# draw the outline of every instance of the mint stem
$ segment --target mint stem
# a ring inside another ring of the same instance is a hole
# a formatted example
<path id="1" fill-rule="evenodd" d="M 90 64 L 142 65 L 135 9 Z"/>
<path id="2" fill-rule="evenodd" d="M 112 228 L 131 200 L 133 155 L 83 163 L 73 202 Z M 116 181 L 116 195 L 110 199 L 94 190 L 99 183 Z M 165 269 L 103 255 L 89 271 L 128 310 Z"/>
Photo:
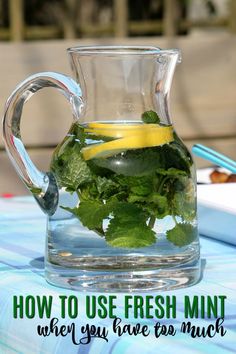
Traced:
<path id="1" fill-rule="evenodd" d="M 105 233 L 102 227 L 100 228 L 96 228 L 93 230 L 97 231 L 95 232 L 101 236 L 105 236 Z"/>
<path id="2" fill-rule="evenodd" d="M 152 229 L 154 226 L 156 218 L 153 216 L 151 216 L 149 220 L 148 226 Z"/>
<path id="3" fill-rule="evenodd" d="M 178 224 L 177 220 L 175 216 L 176 215 L 172 215 L 172 217 L 176 225 Z"/>
<path id="4" fill-rule="evenodd" d="M 164 176 L 160 183 L 160 184 L 157 191 L 159 193 L 161 193 L 164 185 L 166 181 L 169 177 L 170 176 Z"/>

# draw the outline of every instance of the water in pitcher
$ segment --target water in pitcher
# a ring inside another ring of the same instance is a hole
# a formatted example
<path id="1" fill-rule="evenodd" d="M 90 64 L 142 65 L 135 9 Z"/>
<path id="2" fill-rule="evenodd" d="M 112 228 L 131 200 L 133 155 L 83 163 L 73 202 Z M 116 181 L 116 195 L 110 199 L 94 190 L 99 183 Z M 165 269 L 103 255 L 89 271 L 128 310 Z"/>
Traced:
<path id="1" fill-rule="evenodd" d="M 143 288 L 138 276 L 139 272 L 147 271 L 146 279 L 142 280 L 145 290 L 156 288 L 159 281 L 159 287 L 168 287 L 163 279 L 164 272 L 172 289 L 174 287 L 170 269 L 186 266 L 190 274 L 199 260 L 199 249 L 196 218 L 196 195 L 192 158 L 170 125 L 160 124 L 157 114 L 150 110 L 142 115 L 143 122 L 92 122 L 83 125 L 74 123 L 65 139 L 55 150 L 51 164 L 51 170 L 55 174 L 60 190 L 60 198 L 57 212 L 49 219 L 48 236 L 48 252 L 47 271 L 50 278 L 50 270 L 59 276 L 63 286 L 63 272 L 67 283 L 71 275 L 71 287 L 76 287 L 76 279 L 73 273 L 81 271 L 81 275 L 89 271 L 92 276 L 86 276 L 82 286 L 87 289 L 96 282 L 96 273 L 104 272 L 104 279 L 97 284 L 98 290 L 105 291 L 117 286 L 112 279 L 112 272 L 120 273 L 122 281 L 119 286 L 121 290 L 129 288 L 133 290 Z M 159 279 L 158 271 L 162 273 L 162 280 Z"/>

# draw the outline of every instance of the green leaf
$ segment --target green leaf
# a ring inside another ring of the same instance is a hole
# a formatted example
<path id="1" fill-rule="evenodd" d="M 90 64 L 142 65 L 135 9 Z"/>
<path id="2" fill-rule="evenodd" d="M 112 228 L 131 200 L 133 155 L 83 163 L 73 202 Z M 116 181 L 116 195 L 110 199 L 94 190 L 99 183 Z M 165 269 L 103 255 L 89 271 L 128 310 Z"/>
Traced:
<path id="1" fill-rule="evenodd" d="M 147 111 L 143 113 L 141 117 L 143 122 L 147 124 L 151 123 L 158 124 L 160 123 L 160 118 L 156 112 L 151 110 L 149 111 Z"/>
<path id="2" fill-rule="evenodd" d="M 174 195 L 171 202 L 172 206 L 172 210 L 175 215 L 177 215 L 181 216 L 183 220 L 191 222 L 192 221 L 193 221 L 196 216 L 196 200 L 194 184 L 192 180 L 188 178 L 184 177 L 180 178 L 175 184 L 173 188 L 174 190 Z"/>
<path id="3" fill-rule="evenodd" d="M 193 242 L 197 237 L 197 228 L 188 223 L 179 223 L 172 229 L 167 231 L 167 238 L 170 242 L 179 247 L 182 247 L 187 245 Z"/>
<path id="4" fill-rule="evenodd" d="M 91 182 L 80 187 L 79 191 L 77 191 L 79 198 L 82 201 L 91 201 L 95 200 L 96 201 L 100 201 L 99 194 L 95 181 L 91 181 Z M 102 203 L 102 200 L 101 201 Z"/>
<path id="5" fill-rule="evenodd" d="M 138 203 L 138 205 L 142 207 L 142 209 L 152 216 L 153 216 L 160 219 L 168 215 L 169 211 L 168 201 L 166 196 L 163 196 L 158 193 L 154 192 L 147 196 L 129 195 L 128 200 L 128 202 L 133 203 Z"/>
<path id="6" fill-rule="evenodd" d="M 181 144 L 174 141 L 169 144 L 166 144 L 162 146 L 162 153 L 163 157 L 165 160 L 165 169 L 169 169 L 172 168 L 184 171 L 189 175 L 190 175 L 190 168 L 192 164 L 192 160 L 190 155 L 186 148 Z"/>
<path id="7" fill-rule="evenodd" d="M 118 218 L 114 217 L 110 222 L 105 236 L 107 241 L 111 246 L 116 247 L 136 248 L 145 247 L 152 245 L 156 240 L 155 236 L 155 232 L 144 223 L 138 222 L 128 222 Z"/>
<path id="8" fill-rule="evenodd" d="M 114 232 L 113 233 L 114 238 L 110 239 L 107 239 L 108 244 L 114 247 L 131 248 L 138 248 L 151 246 L 156 241 L 155 236 L 155 234 L 150 228 L 146 227 L 142 228 L 138 227 L 134 227 L 131 231 L 131 229 L 127 231 L 125 227 L 123 227 Z"/>
<path id="9" fill-rule="evenodd" d="M 83 159 L 82 156 L 76 147 L 74 147 L 65 155 L 67 156 L 63 155 L 63 158 L 59 161 L 52 163 L 51 169 L 55 174 L 58 182 L 60 186 L 68 188 L 75 191 L 79 188 L 79 186 L 83 184 L 87 184 L 93 181 L 93 176 L 89 168 L 86 163 Z"/>
<path id="10" fill-rule="evenodd" d="M 102 202 L 94 201 L 81 201 L 78 207 L 74 208 L 62 207 L 64 209 L 72 213 L 77 217 L 78 217 L 83 225 L 89 229 L 93 230 L 94 229 L 98 229 L 102 227 L 103 220 L 107 218 L 109 215 L 111 211 L 111 205 L 100 203 Z"/>
<path id="11" fill-rule="evenodd" d="M 135 195 L 133 194 L 129 195 L 128 200 L 129 203 L 135 203 L 140 207 L 148 214 L 155 217 L 155 218 L 160 219 L 164 218 L 170 212 L 167 198 L 164 196 L 154 192 L 155 193 L 152 193 L 148 196 L 143 196 Z"/>
<path id="12" fill-rule="evenodd" d="M 131 192 L 137 195 L 144 196 L 146 196 L 150 194 L 151 190 L 152 187 L 148 185 L 143 185 L 139 184 L 141 185 L 134 186 L 130 188 Z"/>
<path id="13" fill-rule="evenodd" d="M 114 177 L 114 180 L 122 187 L 129 191 L 132 194 L 140 195 L 141 196 L 145 196 L 153 192 L 153 181 L 154 175 L 140 176 L 125 176 L 121 175 L 119 176 Z"/>
<path id="14" fill-rule="evenodd" d="M 113 209 L 114 218 L 110 220 L 105 236 L 107 241 L 110 245 L 114 247 L 135 248 L 146 247 L 151 245 L 156 241 L 155 232 L 151 228 L 147 226 L 146 221 L 146 216 L 142 209 L 132 204 L 128 203 L 121 202 L 116 205 Z"/>
<path id="15" fill-rule="evenodd" d="M 166 196 L 163 196 L 157 193 L 152 193 L 148 199 L 148 201 L 147 205 L 150 206 L 150 209 L 148 209 L 149 211 L 152 210 L 151 215 L 152 215 L 158 218 L 162 218 L 167 215 L 168 215 L 169 212 L 168 201 Z"/>
<path id="16" fill-rule="evenodd" d="M 108 198 L 108 202 L 119 202 L 126 201 L 127 199 L 127 193 L 126 191 L 122 191 L 120 192 L 119 192 L 115 194 L 114 194 Z"/>
<path id="17" fill-rule="evenodd" d="M 84 131 L 84 127 L 81 125 L 77 123 L 76 123 L 74 124 L 73 124 L 70 130 L 69 134 L 76 138 L 77 142 L 79 142 L 81 148 L 85 146 L 86 146 L 86 135 Z"/>
<path id="18" fill-rule="evenodd" d="M 159 168 L 155 171 L 157 172 L 155 173 L 163 175 L 168 176 L 179 178 L 183 176 L 187 176 L 187 175 L 186 171 L 181 170 L 173 167 L 171 167 L 167 169 Z"/>
<path id="19" fill-rule="evenodd" d="M 154 192 L 155 193 L 153 193 L 148 197 L 148 201 L 152 202 L 157 205 L 161 208 L 164 208 L 164 210 L 167 206 L 167 199 L 166 197 Z"/>
<path id="20" fill-rule="evenodd" d="M 102 177 L 98 176 L 97 175 L 96 182 L 97 189 L 101 197 L 102 198 L 107 199 L 115 194 L 117 194 L 119 191 L 119 185 L 112 180 L 105 177 Z"/>
<path id="21" fill-rule="evenodd" d="M 146 197 L 144 196 L 142 196 L 134 194 L 130 194 L 127 199 L 128 202 L 131 203 L 143 202 L 144 204 L 146 201 Z"/>
<path id="22" fill-rule="evenodd" d="M 97 135 L 89 133 L 83 133 L 85 134 L 84 136 L 86 140 L 85 141 L 88 139 L 89 140 L 93 140 L 97 142 L 97 143 L 102 142 L 100 143 L 107 142 L 114 140 L 114 138 L 110 137 L 106 137 L 101 135 Z"/>
<path id="23" fill-rule="evenodd" d="M 113 215 L 123 223 L 124 222 L 137 224 L 140 223 L 145 223 L 147 216 L 146 214 L 140 207 L 130 203 L 124 202 L 119 202 L 115 204 L 113 204 Z"/>
<path id="24" fill-rule="evenodd" d="M 90 169 L 87 164 L 84 160 L 81 154 L 81 149 L 85 144 L 85 135 L 83 129 L 80 125 L 74 124 L 70 130 L 68 134 L 61 144 L 57 147 L 54 153 L 50 168 L 51 170 L 56 176 L 57 181 L 60 187 L 65 187 L 68 191 L 72 192 L 77 190 L 81 185 L 90 183 L 93 179 L 93 175 Z"/>

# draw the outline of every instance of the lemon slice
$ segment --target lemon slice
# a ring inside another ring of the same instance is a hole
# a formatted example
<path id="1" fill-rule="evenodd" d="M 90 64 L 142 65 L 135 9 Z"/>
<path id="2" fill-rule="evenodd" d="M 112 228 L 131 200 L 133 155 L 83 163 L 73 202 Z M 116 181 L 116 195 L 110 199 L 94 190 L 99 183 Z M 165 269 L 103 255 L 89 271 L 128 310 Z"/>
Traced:
<path id="1" fill-rule="evenodd" d="M 173 135 L 173 128 L 170 126 L 166 127 L 161 127 L 157 130 L 146 130 L 141 133 L 134 135 L 99 144 L 95 144 L 84 148 L 81 151 L 85 160 L 89 160 L 95 158 L 102 157 L 104 158 L 115 155 L 119 152 L 131 149 L 136 149 L 141 148 L 152 147 L 162 145 L 170 142 L 174 140 Z"/>
<path id="2" fill-rule="evenodd" d="M 114 123 L 104 123 L 90 122 L 92 123 L 88 123 L 87 127 L 90 129 L 95 129 L 93 130 L 102 129 L 110 129 L 114 130 L 118 129 L 125 130 L 139 129 L 141 130 L 146 128 L 150 129 L 151 128 L 159 127 L 159 125 L 157 124 L 146 124 L 142 123 L 138 124 L 126 123 L 128 124 Z"/>
<path id="3" fill-rule="evenodd" d="M 149 125 L 143 125 L 141 130 L 139 126 L 132 127 L 132 129 L 129 129 L 123 128 L 118 125 L 116 125 L 116 127 L 106 129 L 106 127 L 102 128 L 86 128 L 85 127 L 84 132 L 89 133 L 96 135 L 102 135 L 100 136 L 119 138 L 137 135 L 139 134 L 143 134 L 150 131 L 158 131 L 161 127 L 157 125 L 150 127 L 147 126 Z"/>

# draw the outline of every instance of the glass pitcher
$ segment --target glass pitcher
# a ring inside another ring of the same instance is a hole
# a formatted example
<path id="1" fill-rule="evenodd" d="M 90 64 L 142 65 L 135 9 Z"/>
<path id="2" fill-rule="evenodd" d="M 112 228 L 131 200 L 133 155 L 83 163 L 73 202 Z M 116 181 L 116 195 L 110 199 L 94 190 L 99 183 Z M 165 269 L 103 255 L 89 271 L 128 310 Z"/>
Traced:
<path id="1" fill-rule="evenodd" d="M 111 46 L 69 47 L 68 53 L 74 79 L 59 73 L 45 72 L 33 75 L 21 83 L 10 96 L 6 104 L 3 126 L 3 131 L 7 152 L 20 177 L 31 192 L 42 209 L 48 216 L 46 244 L 45 267 L 46 279 L 52 284 L 72 289 L 104 292 L 123 291 L 168 290 L 194 284 L 199 280 L 199 244 L 196 214 L 196 185 L 195 170 L 191 155 L 173 128 L 169 108 L 169 93 L 176 64 L 180 61 L 180 52 L 176 49 L 162 50 L 156 47 Z M 49 171 L 45 173 L 38 170 L 31 161 L 21 140 L 20 131 L 20 121 L 24 103 L 37 91 L 45 87 L 56 87 L 69 101 L 73 114 L 73 122 L 68 133 L 53 154 Z"/>

